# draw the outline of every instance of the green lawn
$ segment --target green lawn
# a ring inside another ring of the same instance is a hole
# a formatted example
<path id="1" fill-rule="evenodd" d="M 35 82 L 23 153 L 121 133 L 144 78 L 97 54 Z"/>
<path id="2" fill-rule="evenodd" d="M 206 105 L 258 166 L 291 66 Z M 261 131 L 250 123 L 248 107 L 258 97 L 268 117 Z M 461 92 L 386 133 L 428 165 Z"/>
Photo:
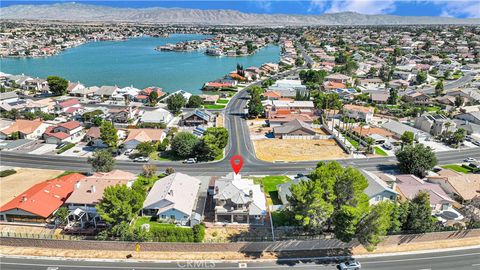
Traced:
<path id="1" fill-rule="evenodd" d="M 352 145 L 355 149 L 358 149 L 359 145 L 359 143 L 355 140 L 354 139 L 349 137 L 344 134 L 344 135 L 346 138 Z"/>
<path id="2" fill-rule="evenodd" d="M 150 224 L 150 229 L 155 228 L 176 227 L 175 226 L 175 224 L 164 223 L 160 223 L 155 221 L 150 221 L 151 217 L 150 217 L 144 216 L 146 217 L 138 217 L 134 224 L 132 225 L 135 227 L 140 227 L 144 224 Z"/>
<path id="3" fill-rule="evenodd" d="M 164 161 L 177 161 L 182 160 L 182 159 L 175 156 L 169 151 L 165 151 L 163 152 L 155 152 L 151 153 L 149 157 L 153 160 Z"/>
<path id="4" fill-rule="evenodd" d="M 460 165 L 454 164 L 448 164 L 450 165 L 446 165 L 440 166 L 443 168 L 453 170 L 458 172 L 467 174 L 472 172 L 473 171 Z"/>
<path id="5" fill-rule="evenodd" d="M 221 109 L 225 108 L 226 105 L 222 104 L 216 104 L 212 105 L 210 104 L 206 104 L 202 106 L 206 109 Z"/>
<path id="6" fill-rule="evenodd" d="M 229 101 L 230 100 L 224 99 L 218 99 L 216 103 L 219 104 L 227 104 Z"/>
<path id="7" fill-rule="evenodd" d="M 375 148 L 374 146 L 375 153 L 376 155 L 387 156 L 389 155 L 382 149 L 381 148 L 381 147 L 376 146 Z"/>
<path id="8" fill-rule="evenodd" d="M 254 181 L 255 184 L 259 184 L 263 186 L 263 190 L 268 196 L 271 200 L 272 204 L 275 205 L 281 204 L 281 202 L 278 196 L 278 194 L 277 185 L 283 183 L 291 181 L 291 179 L 286 176 L 265 176 L 267 177 L 259 178 L 255 178 Z"/>
<path id="9" fill-rule="evenodd" d="M 441 110 L 441 108 L 437 106 L 427 106 L 426 109 L 428 112 L 436 112 L 440 110 Z"/>

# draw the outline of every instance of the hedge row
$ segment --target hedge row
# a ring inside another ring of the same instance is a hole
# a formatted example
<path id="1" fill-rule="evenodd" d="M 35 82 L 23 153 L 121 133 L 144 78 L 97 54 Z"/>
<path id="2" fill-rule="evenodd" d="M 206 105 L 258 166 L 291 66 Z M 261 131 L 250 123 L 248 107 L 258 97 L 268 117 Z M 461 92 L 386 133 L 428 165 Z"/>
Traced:
<path id="1" fill-rule="evenodd" d="M 6 177 L 10 175 L 14 174 L 17 172 L 13 169 L 7 169 L 9 170 L 4 170 L 0 171 L 0 177 Z"/>
<path id="2" fill-rule="evenodd" d="M 76 145 L 73 143 L 69 143 L 63 147 L 59 150 L 58 149 L 57 154 L 60 154 L 74 147 Z"/>
<path id="3" fill-rule="evenodd" d="M 194 242 L 194 236 L 192 228 L 174 227 L 165 227 L 155 228 L 156 227 L 149 229 L 152 237 L 152 241 L 157 242 Z"/>

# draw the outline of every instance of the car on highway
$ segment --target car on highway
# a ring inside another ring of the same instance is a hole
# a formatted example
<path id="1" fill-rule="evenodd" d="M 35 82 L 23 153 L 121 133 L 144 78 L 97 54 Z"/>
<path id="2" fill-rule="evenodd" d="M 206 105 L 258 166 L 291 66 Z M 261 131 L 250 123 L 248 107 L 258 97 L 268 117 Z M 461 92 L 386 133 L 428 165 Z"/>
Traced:
<path id="1" fill-rule="evenodd" d="M 348 260 L 350 261 L 343 262 L 339 264 L 338 268 L 341 270 L 357 270 L 361 269 L 361 263 L 355 260 Z"/>
<path id="2" fill-rule="evenodd" d="M 149 160 L 149 158 L 147 157 L 138 157 L 133 160 L 135 162 L 148 162 Z"/>
<path id="3" fill-rule="evenodd" d="M 464 158 L 464 162 L 477 162 L 477 160 L 475 158 L 469 157 L 465 159 Z"/>
<path id="4" fill-rule="evenodd" d="M 189 158 L 185 160 L 182 162 L 185 164 L 192 164 L 197 163 L 197 159 L 195 158 Z"/>

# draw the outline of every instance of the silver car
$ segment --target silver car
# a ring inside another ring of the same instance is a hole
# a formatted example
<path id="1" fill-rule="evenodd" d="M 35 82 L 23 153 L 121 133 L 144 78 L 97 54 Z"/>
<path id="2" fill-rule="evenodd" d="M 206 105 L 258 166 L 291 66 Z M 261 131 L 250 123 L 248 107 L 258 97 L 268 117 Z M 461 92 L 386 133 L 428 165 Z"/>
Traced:
<path id="1" fill-rule="evenodd" d="M 352 261 L 343 262 L 339 264 L 339 269 L 342 270 L 357 270 L 361 269 L 361 263 L 355 260 L 350 260 Z"/>

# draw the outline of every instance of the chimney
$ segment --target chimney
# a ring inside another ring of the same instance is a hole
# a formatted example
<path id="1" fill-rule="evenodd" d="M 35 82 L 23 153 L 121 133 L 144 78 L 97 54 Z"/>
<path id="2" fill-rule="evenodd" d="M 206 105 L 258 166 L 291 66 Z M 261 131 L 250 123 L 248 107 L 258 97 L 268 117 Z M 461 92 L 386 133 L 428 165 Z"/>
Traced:
<path id="1" fill-rule="evenodd" d="M 22 198 L 22 202 L 26 202 L 27 200 L 27 199 L 26 195 L 23 195 Z"/>
<path id="2" fill-rule="evenodd" d="M 96 192 L 96 188 L 95 185 L 92 185 L 91 188 L 91 192 L 94 193 Z"/>
<path id="3" fill-rule="evenodd" d="M 81 184 L 80 181 L 77 181 L 75 185 L 75 188 L 78 189 L 79 189 Z"/>

